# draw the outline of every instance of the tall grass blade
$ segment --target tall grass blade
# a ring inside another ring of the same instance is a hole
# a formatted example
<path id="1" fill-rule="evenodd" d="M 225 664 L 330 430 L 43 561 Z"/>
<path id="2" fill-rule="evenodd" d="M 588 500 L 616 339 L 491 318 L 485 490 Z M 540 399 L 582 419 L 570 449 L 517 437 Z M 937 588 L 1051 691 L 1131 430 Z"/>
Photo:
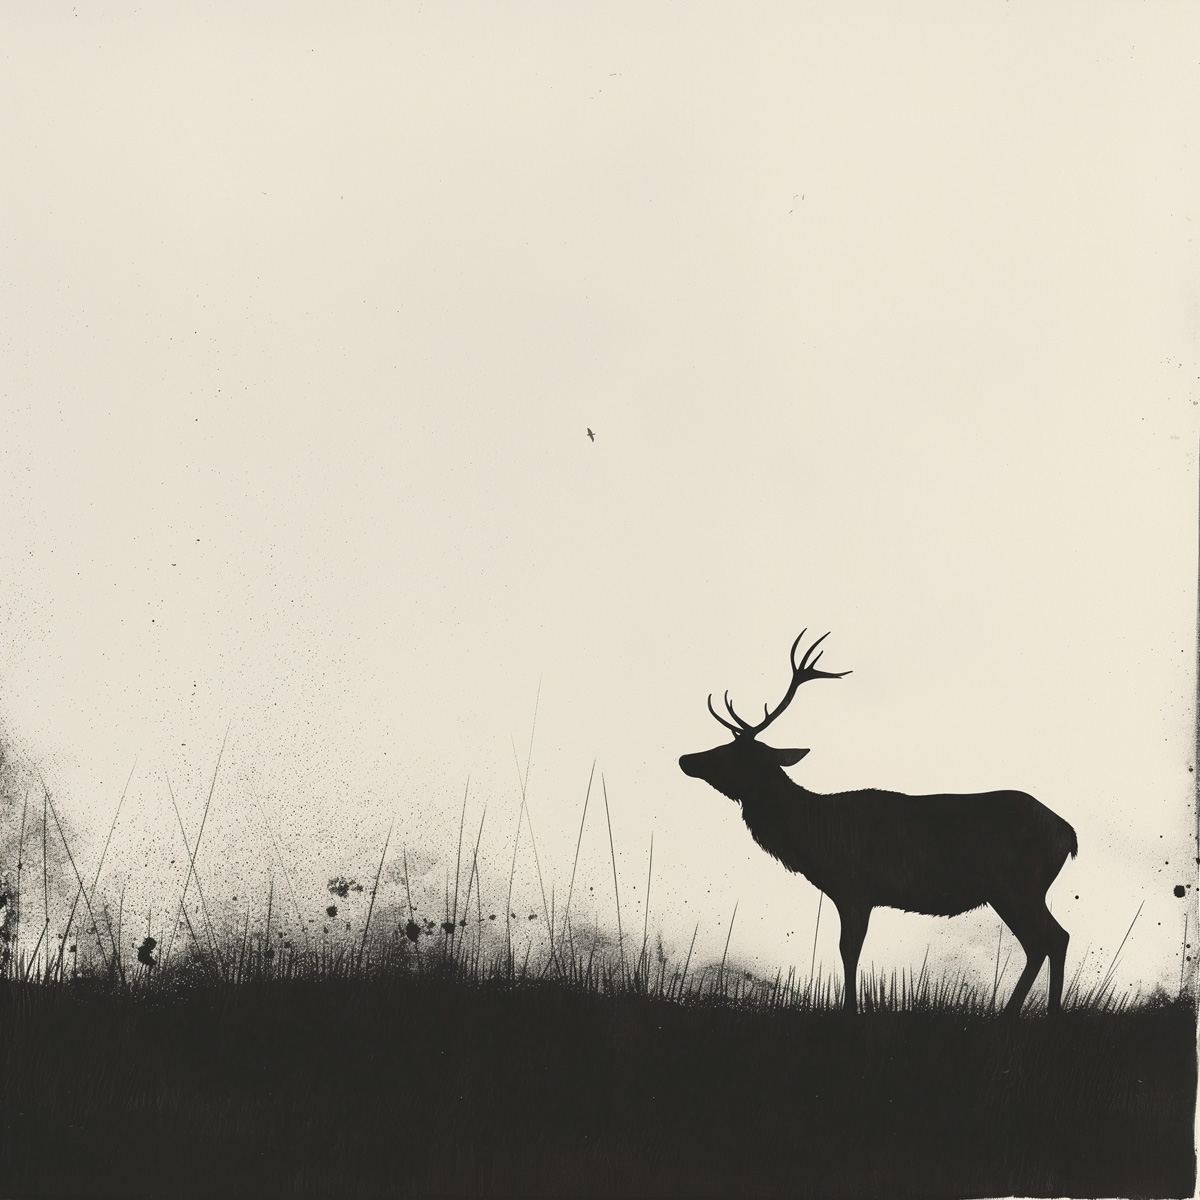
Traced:
<path id="1" fill-rule="evenodd" d="M 1102 992 L 1107 988 L 1113 977 L 1119 956 L 1144 906 L 1144 898 L 1113 957 L 1110 966 L 1100 986 Z"/>
<path id="2" fill-rule="evenodd" d="M 410 916 L 410 921 L 415 921 L 415 911 L 412 902 L 406 851 L 406 846 L 402 846 L 402 857 L 405 889 L 408 908 Z"/>
<path id="3" fill-rule="evenodd" d="M 44 789 L 43 797 L 42 844 L 43 890 L 45 925 L 47 929 L 50 923 L 48 895 L 47 832 L 48 797 Z"/>
<path id="4" fill-rule="evenodd" d="M 823 902 L 823 892 L 819 892 L 819 897 L 818 908 L 814 928 L 814 935 L 812 955 L 810 966 L 810 986 L 814 974 L 821 913 Z"/>
<path id="5" fill-rule="evenodd" d="M 136 757 L 120 797 L 119 802 L 102 849 L 89 895 L 89 911 L 96 891 L 107 852 L 122 808 L 137 765 Z"/>
<path id="6" fill-rule="evenodd" d="M 519 842 L 524 815 L 524 799 L 522 794 L 522 803 L 519 811 L 516 831 L 513 844 L 513 850 L 505 908 L 506 942 L 510 971 L 512 963 L 512 944 L 511 931 L 512 909 L 512 899 Z"/>
<path id="7" fill-rule="evenodd" d="M 648 925 L 650 906 L 650 895 L 652 876 L 654 836 L 652 830 L 650 842 L 647 886 L 645 896 L 644 929 L 642 947 L 639 956 L 638 970 L 640 971 L 645 960 L 648 941 Z"/>
<path id="8" fill-rule="evenodd" d="M 306 922 L 297 900 L 295 891 L 269 816 L 253 785 L 250 785 L 250 792 L 268 833 L 277 864 L 285 880 L 297 916 L 297 920 L 305 941 L 306 952 L 310 947 L 310 940 Z"/>
<path id="9" fill-rule="evenodd" d="M 1181 972 L 1179 994 L 1181 998 L 1184 994 L 1184 989 L 1186 965 L 1187 959 L 1186 950 L 1188 946 L 1187 941 L 1189 918 L 1190 914 L 1185 911 L 1185 920 L 1183 938 L 1183 944 L 1181 950 Z"/>
<path id="10" fill-rule="evenodd" d="M 991 1008 L 994 1013 L 999 986 L 1000 976 L 1000 958 L 1004 927 L 1001 923 L 999 931 L 996 960 L 994 974 L 994 983 L 991 1001 Z"/>
<path id="11" fill-rule="evenodd" d="M 120 948 L 123 929 L 123 912 L 127 881 L 122 884 L 122 888 L 119 900 L 116 936 L 116 943 Z M 123 963 L 124 954 L 122 946 L 117 958 L 123 985 L 126 981 Z"/>
<path id="12" fill-rule="evenodd" d="M 735 901 L 735 905 L 727 932 L 727 936 L 724 948 L 718 976 L 720 986 L 724 989 L 724 975 L 727 957 L 733 926 L 736 919 L 736 914 L 740 901 Z"/>
<path id="13" fill-rule="evenodd" d="M 514 842 L 505 914 L 508 961 L 510 976 L 512 968 L 512 941 L 511 937 L 512 897 L 521 826 L 525 817 L 526 805 L 526 790 L 536 729 L 536 720 L 540 701 L 541 675 L 535 698 L 535 704 L 531 728 L 531 734 L 524 777 L 522 776 L 514 740 L 510 738 L 521 790 L 521 804 L 518 816 L 517 830 Z"/>
<path id="14" fill-rule="evenodd" d="M 20 929 L 23 906 L 21 902 L 21 879 L 25 847 L 25 835 L 28 801 L 28 787 L 26 787 L 23 804 L 20 831 L 18 843 L 18 856 L 16 878 L 16 918 L 14 928 L 14 947 L 19 955 L 20 941 Z"/>
<path id="15" fill-rule="evenodd" d="M 589 777 L 584 802 L 568 891 L 567 903 L 564 912 L 564 937 L 569 929 L 570 911 L 582 839 L 591 787 L 593 782 L 596 760 L 594 758 Z"/>
<path id="16" fill-rule="evenodd" d="M 604 774 L 602 772 L 602 792 L 604 798 L 614 880 L 614 891 L 618 931 L 618 943 L 622 977 L 623 982 L 626 974 L 623 941 L 623 933 L 621 921 L 621 912 L 619 900 L 619 890 L 617 868 L 611 824 L 611 818 Z"/>
<path id="17" fill-rule="evenodd" d="M 228 725 L 218 754 L 195 845 L 189 854 L 189 868 L 180 899 L 181 911 L 186 903 L 186 896 L 191 880 L 195 874 L 195 864 L 210 808 L 221 761 L 227 741 L 230 725 Z M 164 965 L 170 959 L 177 922 L 172 925 L 166 953 L 162 957 Z M 218 965 L 222 961 L 217 951 Z M 216 946 L 214 941 L 214 951 Z"/>
<path id="18" fill-rule="evenodd" d="M 61 967 L 62 957 L 70 934 L 70 930 L 79 899 L 83 897 L 91 922 L 91 929 L 96 938 L 98 948 L 107 971 L 108 957 L 96 923 L 82 877 L 76 865 L 73 855 L 58 817 L 48 790 L 43 782 L 46 800 L 73 872 L 77 880 L 78 890 L 72 905 L 59 953 L 59 962 Z"/>
<path id="19" fill-rule="evenodd" d="M 214 963 L 218 961 L 215 935 L 208 908 L 199 877 L 196 877 L 196 884 L 200 901 L 201 912 L 212 958 Z M 192 852 L 186 830 L 168 777 L 164 771 L 164 777 L 183 842 L 186 854 L 191 861 Z M 182 914 L 186 923 L 194 945 L 198 947 L 200 943 L 184 903 L 181 908 Z"/>
<path id="20" fill-rule="evenodd" d="M 364 924 L 358 957 L 357 970 L 361 971 L 366 942 L 375 904 L 380 880 L 390 838 L 394 825 L 394 816 L 389 827 L 372 889 L 367 915 Z"/>
<path id="21" fill-rule="evenodd" d="M 693 934 L 680 978 L 680 998 L 682 999 L 685 991 L 687 974 L 694 947 L 695 940 L 698 933 L 698 921 L 694 928 Z"/>
<path id="22" fill-rule="evenodd" d="M 267 884 L 267 921 L 263 935 L 268 946 L 271 944 L 271 918 L 275 913 L 275 877 L 273 874 Z M 250 907 L 247 903 L 246 910 L 246 930 L 250 930 Z M 269 959 L 265 960 L 261 957 L 263 946 L 260 940 L 259 947 L 260 962 L 265 961 L 269 963 Z"/>
<path id="23" fill-rule="evenodd" d="M 543 908 L 543 915 L 549 928 L 550 922 L 549 912 L 540 861 L 536 845 L 536 839 L 532 824 L 532 818 L 527 799 L 527 789 L 538 706 L 540 695 L 541 679 L 539 678 L 538 692 L 535 701 L 534 715 L 526 767 L 523 778 L 516 755 L 515 740 L 512 745 L 522 796 L 521 810 L 529 830 L 536 871 Z M 555 963 L 555 948 L 552 936 L 550 942 L 551 966 Z M 511 894 L 509 902 L 511 909 Z"/>
<path id="24" fill-rule="evenodd" d="M 453 901 L 453 909 L 451 919 L 457 929 L 458 913 L 458 902 L 460 878 L 463 834 L 469 791 L 470 775 L 468 774 L 464 791 L 464 798 L 460 818 L 456 860 L 456 877 Z"/>
<path id="25" fill-rule="evenodd" d="M 473 886 L 478 882 L 477 873 L 478 856 L 487 808 L 486 803 L 482 813 L 473 851 L 471 869 L 468 881 L 468 887 L 464 902 L 463 910 L 465 914 L 469 914 L 469 905 Z M 477 908 L 479 905 L 479 898 L 477 893 Z M 463 919 L 464 925 L 466 920 L 465 915 Z"/>
<path id="26" fill-rule="evenodd" d="M 22 978 L 23 983 L 27 981 L 31 970 L 36 961 L 38 952 L 49 927 L 49 920 L 47 919 L 33 950 L 27 962 L 25 971 Z"/>

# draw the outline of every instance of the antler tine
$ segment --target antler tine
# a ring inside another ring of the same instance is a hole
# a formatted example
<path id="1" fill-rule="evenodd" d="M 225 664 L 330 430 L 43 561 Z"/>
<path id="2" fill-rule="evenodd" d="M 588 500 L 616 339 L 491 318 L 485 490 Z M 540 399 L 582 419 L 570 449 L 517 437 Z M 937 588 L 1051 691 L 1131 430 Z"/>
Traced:
<path id="1" fill-rule="evenodd" d="M 827 633 L 814 641 L 814 642 L 806 651 L 802 659 L 798 669 L 803 670 L 807 669 L 811 665 L 815 665 L 815 659 L 810 663 L 810 658 L 820 645 L 829 635 L 831 631 L 827 631 Z"/>
<path id="2" fill-rule="evenodd" d="M 794 642 L 790 651 L 789 656 L 793 671 L 800 669 L 795 659 L 795 653 L 807 631 L 807 627 L 804 627 Z"/>
<path id="3" fill-rule="evenodd" d="M 742 732 L 742 731 L 727 721 L 718 714 L 714 708 L 712 702 L 712 694 L 710 693 L 708 697 L 708 708 L 711 715 L 721 724 L 735 734 Z"/>
<path id="4" fill-rule="evenodd" d="M 732 718 L 740 727 L 742 732 L 751 729 L 748 723 L 739 716 L 733 708 L 730 700 L 728 690 L 724 695 L 724 700 L 726 708 Z"/>
<path id="5" fill-rule="evenodd" d="M 823 650 L 817 653 L 815 657 L 810 657 L 824 639 L 829 636 L 828 632 L 813 643 L 805 654 L 798 669 L 802 672 L 805 678 L 840 678 L 852 672 L 848 671 L 835 673 L 822 671 L 815 669 L 823 654 Z"/>

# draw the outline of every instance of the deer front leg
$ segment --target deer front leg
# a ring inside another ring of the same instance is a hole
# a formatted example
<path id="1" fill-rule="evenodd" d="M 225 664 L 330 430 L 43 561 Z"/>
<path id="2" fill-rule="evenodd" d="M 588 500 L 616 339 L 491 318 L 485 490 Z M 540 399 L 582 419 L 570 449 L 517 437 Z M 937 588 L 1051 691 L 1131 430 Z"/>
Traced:
<path id="1" fill-rule="evenodd" d="M 835 902 L 838 909 L 840 921 L 840 948 L 844 972 L 844 1011 L 851 1016 L 857 1012 L 857 973 L 860 954 L 867 930 L 872 906 L 850 902 Z"/>

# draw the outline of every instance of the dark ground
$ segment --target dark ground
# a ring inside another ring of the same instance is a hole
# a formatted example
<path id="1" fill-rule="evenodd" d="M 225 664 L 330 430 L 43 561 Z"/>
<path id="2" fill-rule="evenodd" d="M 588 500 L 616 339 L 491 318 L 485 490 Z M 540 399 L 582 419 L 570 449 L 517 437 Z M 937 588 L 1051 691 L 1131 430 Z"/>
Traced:
<path id="1" fill-rule="evenodd" d="M 611 996 L 548 984 L 510 987 L 408 977 L 385 980 L 262 981 L 140 996 L 98 987 L 7 984 L 0 1024 L 3 1082 L 0 1195 L 415 1195 L 1192 1196 L 1194 1183 L 1195 1013 L 1189 1001 L 1176 1001 L 1119 1012 L 1073 1011 L 1054 1021 L 1033 1015 L 1011 1023 L 968 1013 L 882 1012 L 848 1021 L 838 1014 L 676 1003 L 634 994 Z"/>

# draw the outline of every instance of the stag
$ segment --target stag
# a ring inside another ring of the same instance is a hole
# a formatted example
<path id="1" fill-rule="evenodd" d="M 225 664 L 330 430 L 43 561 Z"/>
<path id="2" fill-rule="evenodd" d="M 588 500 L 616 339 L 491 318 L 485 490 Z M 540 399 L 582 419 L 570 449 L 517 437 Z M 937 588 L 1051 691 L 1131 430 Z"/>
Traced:
<path id="1" fill-rule="evenodd" d="M 1044 896 L 1069 856 L 1078 850 L 1075 829 L 1028 793 L 1008 790 L 969 794 L 908 795 L 874 788 L 822 795 L 797 785 L 783 772 L 810 752 L 806 749 L 776 749 L 757 739 L 789 706 L 799 687 L 810 680 L 841 678 L 850 673 L 819 670 L 824 635 L 813 642 L 798 662 L 795 656 L 807 629 L 794 641 L 790 656 L 792 679 L 783 699 L 755 725 L 740 718 L 725 692 L 726 720 L 707 698 L 709 713 L 732 734 L 732 742 L 679 758 L 680 769 L 741 804 L 742 816 L 756 842 L 791 871 L 802 874 L 835 904 L 840 918 L 840 949 L 844 972 L 844 1010 L 857 1012 L 857 968 L 872 909 L 879 906 L 952 917 L 989 903 L 1023 947 L 1027 962 L 1003 1013 L 1018 1014 L 1047 956 L 1050 962 L 1049 1012 L 1060 1012 L 1068 934 L 1048 911 Z"/>

